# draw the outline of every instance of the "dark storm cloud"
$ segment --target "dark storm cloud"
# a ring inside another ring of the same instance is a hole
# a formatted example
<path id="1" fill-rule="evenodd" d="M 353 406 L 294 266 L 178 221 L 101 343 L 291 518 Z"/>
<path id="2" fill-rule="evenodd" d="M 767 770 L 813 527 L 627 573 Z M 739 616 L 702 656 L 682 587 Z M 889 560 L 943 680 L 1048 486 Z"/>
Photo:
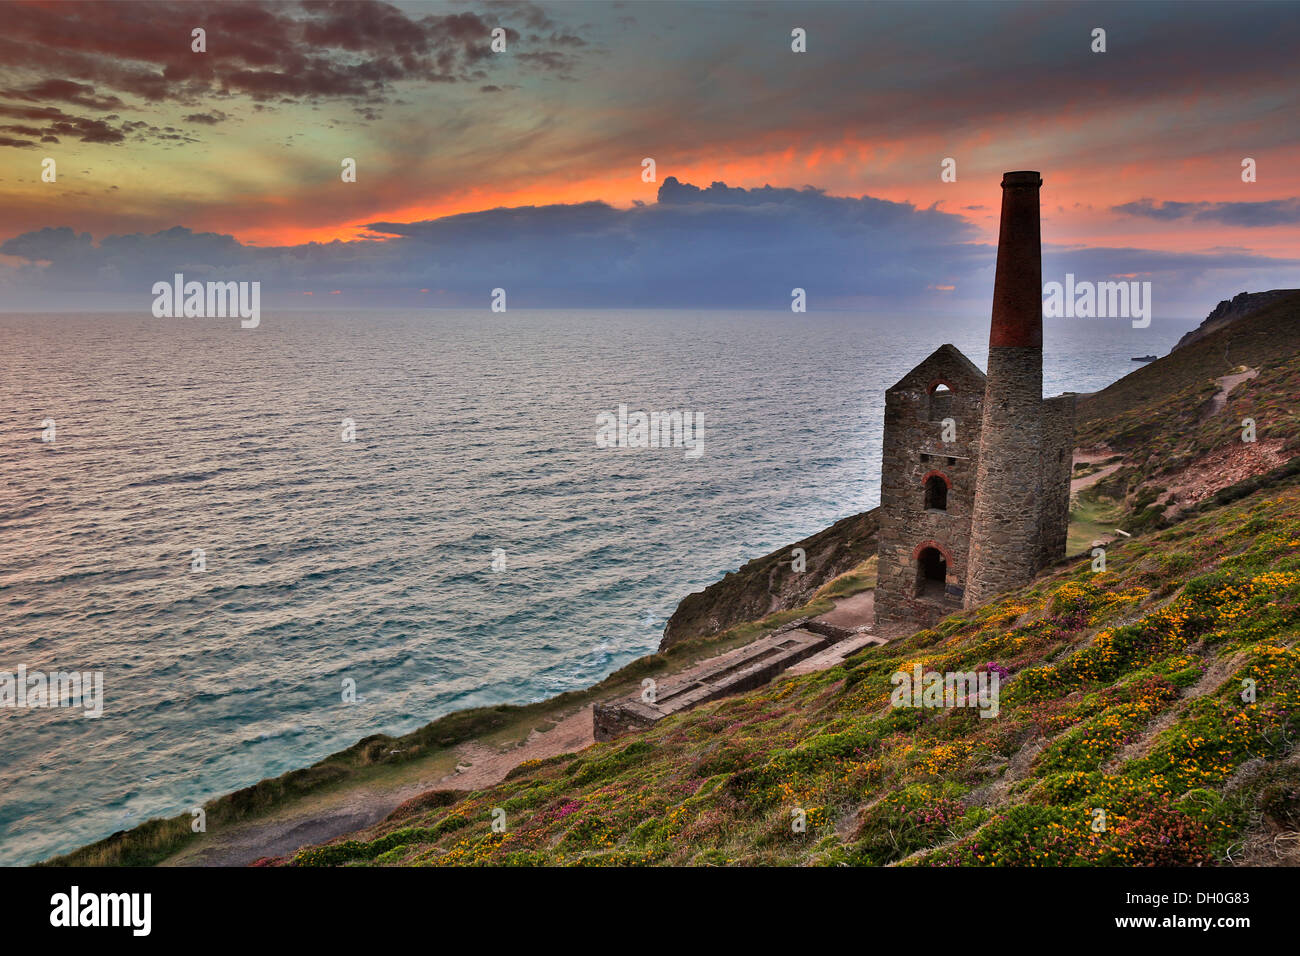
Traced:
<path id="1" fill-rule="evenodd" d="M 203 124 L 204 125 L 216 125 L 228 119 L 229 115 L 219 110 L 214 110 L 209 113 L 198 113 L 190 114 L 185 117 L 186 122 Z"/>
<path id="2" fill-rule="evenodd" d="M 36 107 L 14 106 L 0 103 L 0 117 L 8 117 L 33 121 L 44 121 L 41 127 L 29 127 L 32 131 L 26 134 L 32 137 L 58 135 L 77 138 L 83 142 L 98 143 L 118 143 L 125 139 L 125 133 L 104 120 L 73 116 L 56 107 Z"/>
<path id="3" fill-rule="evenodd" d="M 936 275 L 952 277 L 983 267 L 988 251 L 969 244 L 976 231 L 961 217 L 877 199 L 832 197 L 814 189 L 733 189 L 719 183 L 702 190 L 670 178 L 662 184 L 659 202 L 620 210 L 600 202 L 496 209 L 413 223 L 376 222 L 368 226 L 375 238 L 354 242 L 263 248 L 244 246 L 231 237 L 174 229 L 151 235 L 108 236 L 96 245 L 89 235 L 61 227 L 29 232 L 0 245 L 0 254 L 29 259 L 23 280 L 59 288 L 111 286 L 105 293 L 146 287 L 176 269 L 199 278 L 232 272 L 299 290 L 317 285 L 437 288 L 455 301 L 476 302 L 494 286 L 512 289 L 519 305 L 550 305 L 574 302 L 611 305 L 783 305 L 794 287 L 805 287 L 825 302 L 836 296 L 920 295 Z"/>
<path id="4" fill-rule="evenodd" d="M 718 182 L 704 189 L 669 178 L 662 183 L 658 202 L 620 210 L 600 202 L 495 209 L 419 222 L 374 222 L 371 238 L 360 241 L 264 248 L 243 245 L 230 236 L 177 228 L 149 235 L 108 236 L 96 245 L 88 234 L 61 227 L 30 232 L 0 245 L 0 254 L 24 258 L 11 291 L 55 290 L 144 296 L 153 283 L 178 271 L 193 279 L 262 280 L 267 303 L 302 305 L 301 292 L 326 287 L 361 296 L 369 307 L 412 301 L 415 289 L 437 289 L 436 305 L 483 306 L 491 289 L 506 288 L 513 307 L 789 307 L 792 288 L 804 288 L 814 309 L 885 299 L 900 307 L 933 301 L 935 287 L 951 285 L 986 308 L 995 249 L 974 241 L 976 229 L 961 216 L 878 199 L 835 197 L 816 189 L 738 189 Z M 1210 270 L 1235 270 L 1238 275 L 1297 264 L 1234 251 L 1210 254 L 1170 254 L 1138 249 L 1046 249 L 1045 276 L 1067 270 L 1095 279 L 1134 273 L 1157 275 L 1164 287 L 1176 289 Z"/>
<path id="5" fill-rule="evenodd" d="M 587 303 L 675 305 L 777 305 L 788 301 L 793 287 L 816 288 L 823 299 L 861 296 L 922 294 L 936 276 L 970 272 L 975 229 L 959 216 L 876 199 L 832 197 L 817 189 L 738 189 L 718 182 L 703 190 L 670 177 L 659 188 L 658 202 L 622 210 L 600 203 L 495 209 L 418 223 L 371 223 L 371 231 L 401 238 L 394 244 L 400 254 L 437 260 L 447 273 L 429 280 L 453 282 L 461 274 L 499 287 L 512 280 L 545 302 L 562 302 L 569 294 Z"/>
<path id="6" fill-rule="evenodd" d="M 1251 202 L 1158 202 L 1145 198 L 1132 202 L 1113 206 L 1111 211 L 1161 221 L 1188 220 L 1202 222 L 1215 222 L 1225 225 L 1244 227 L 1264 227 L 1300 224 L 1300 198 L 1293 198 Z"/>
<path id="7" fill-rule="evenodd" d="M 28 86 L 22 89 L 11 89 L 0 92 L 0 96 L 10 99 L 37 102 L 52 101 L 62 101 L 86 108 L 102 110 L 116 109 L 125 105 L 122 100 L 115 96 L 97 96 L 93 86 L 62 79 L 48 79 Z"/>

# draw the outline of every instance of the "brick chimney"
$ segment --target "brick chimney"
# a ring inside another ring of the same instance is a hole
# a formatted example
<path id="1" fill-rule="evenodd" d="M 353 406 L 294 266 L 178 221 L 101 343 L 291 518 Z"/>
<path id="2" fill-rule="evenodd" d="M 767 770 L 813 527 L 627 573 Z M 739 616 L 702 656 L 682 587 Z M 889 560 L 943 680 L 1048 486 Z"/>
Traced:
<path id="1" fill-rule="evenodd" d="M 1043 182 L 1037 171 L 1004 172 L 1002 188 L 1001 218 L 992 311 L 990 347 L 1032 347 L 1042 349 L 1042 294 L 1039 190 Z"/>
<path id="2" fill-rule="evenodd" d="M 1041 565 L 1040 529 L 1043 505 L 1042 291 L 1039 192 L 1042 181 L 1037 171 L 1005 172 L 1002 183 L 1002 206 L 991 324 L 989 358 L 971 530 L 970 555 L 964 599 L 966 607 L 982 604 L 998 592 L 1030 582 Z"/>

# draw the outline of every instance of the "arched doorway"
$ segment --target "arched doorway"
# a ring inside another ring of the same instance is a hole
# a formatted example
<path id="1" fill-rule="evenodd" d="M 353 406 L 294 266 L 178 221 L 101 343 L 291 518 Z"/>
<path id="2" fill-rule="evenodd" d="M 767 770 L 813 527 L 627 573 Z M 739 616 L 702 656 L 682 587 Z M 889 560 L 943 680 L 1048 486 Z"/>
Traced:
<path id="1" fill-rule="evenodd" d="M 939 548 L 931 546 L 922 548 L 917 557 L 917 578 L 916 597 L 942 598 L 946 592 L 947 561 Z"/>

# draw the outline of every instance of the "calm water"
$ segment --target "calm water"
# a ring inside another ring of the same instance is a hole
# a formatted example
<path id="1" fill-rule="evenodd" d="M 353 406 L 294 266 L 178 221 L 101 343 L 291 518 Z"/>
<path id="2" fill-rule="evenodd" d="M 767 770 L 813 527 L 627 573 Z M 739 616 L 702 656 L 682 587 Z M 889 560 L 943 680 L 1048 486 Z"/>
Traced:
<path id="1" fill-rule="evenodd" d="M 375 732 L 402 733 L 460 707 L 535 700 L 588 685 L 655 646 L 677 601 L 742 563 L 878 503 L 882 391 L 944 341 L 985 365 L 987 315 L 968 324 L 835 313 L 569 312 L 268 313 L 254 332 L 225 320 L 158 320 L 131 315 L 0 316 L 0 670 L 104 670 L 105 716 L 91 721 L 70 710 L 0 710 L 0 864 L 28 863 L 311 762 Z M 1165 352 L 1194 321 L 1156 322 L 1146 331 L 1118 322 L 1076 320 L 1047 327 L 1046 391 L 1092 391 L 1133 370 L 1132 355 Z M 693 461 L 675 449 L 597 449 L 595 416 L 620 404 L 645 411 L 688 410 L 703 414 L 705 453 Z M 343 679 L 355 679 L 359 701 L 342 703 Z M 340 441 L 342 419 L 356 421 L 356 442 Z M 56 420 L 56 442 L 41 442 L 43 419 Z M 193 550 L 204 549 L 207 572 L 191 573 Z M 505 571 L 491 569 L 496 548 L 505 551 Z"/>

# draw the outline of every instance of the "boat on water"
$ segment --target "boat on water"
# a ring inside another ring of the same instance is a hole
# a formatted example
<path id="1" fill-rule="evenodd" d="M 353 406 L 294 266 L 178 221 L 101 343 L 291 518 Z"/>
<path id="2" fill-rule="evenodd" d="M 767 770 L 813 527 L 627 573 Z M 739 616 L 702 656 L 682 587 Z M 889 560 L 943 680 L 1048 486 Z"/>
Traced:
<path id="1" fill-rule="evenodd" d="M 1158 358 L 1155 354 L 1137 357 L 1132 357 L 1131 361 L 1140 362 L 1152 362 Z"/>

